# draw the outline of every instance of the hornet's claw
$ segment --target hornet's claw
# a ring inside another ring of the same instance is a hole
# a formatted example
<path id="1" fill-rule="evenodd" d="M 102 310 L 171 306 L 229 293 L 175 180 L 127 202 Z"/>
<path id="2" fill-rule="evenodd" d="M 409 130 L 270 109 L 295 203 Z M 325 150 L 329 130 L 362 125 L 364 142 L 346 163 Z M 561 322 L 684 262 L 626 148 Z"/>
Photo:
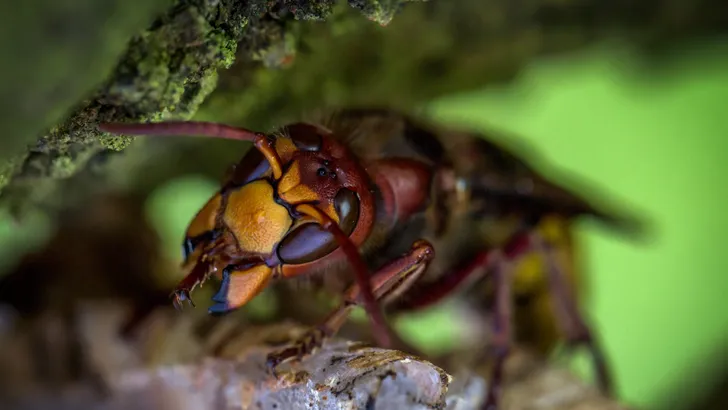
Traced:
<path id="1" fill-rule="evenodd" d="M 300 346 L 294 344 L 294 346 L 286 348 L 285 349 L 270 353 L 267 355 L 266 364 L 267 369 L 270 375 L 278 379 L 278 374 L 277 369 L 279 365 L 292 359 L 296 359 L 300 360 Z"/>
<path id="2" fill-rule="evenodd" d="M 315 328 L 293 343 L 293 345 L 288 347 L 268 354 L 267 356 L 266 365 L 270 374 L 278 378 L 276 369 L 281 364 L 290 360 L 300 363 L 303 359 L 313 353 L 314 350 L 321 347 L 325 334 L 325 332 L 318 328 Z"/>
<path id="3" fill-rule="evenodd" d="M 270 354 L 267 356 L 266 365 L 269 374 L 273 376 L 274 378 L 278 379 L 277 367 L 282 361 L 280 357 L 278 355 L 274 354 Z"/>
<path id="4" fill-rule="evenodd" d="M 172 295 L 173 300 L 172 302 L 174 306 L 177 310 L 181 310 L 183 306 L 184 301 L 187 301 L 191 307 L 195 308 L 195 305 L 191 298 L 188 290 L 176 290 Z"/>

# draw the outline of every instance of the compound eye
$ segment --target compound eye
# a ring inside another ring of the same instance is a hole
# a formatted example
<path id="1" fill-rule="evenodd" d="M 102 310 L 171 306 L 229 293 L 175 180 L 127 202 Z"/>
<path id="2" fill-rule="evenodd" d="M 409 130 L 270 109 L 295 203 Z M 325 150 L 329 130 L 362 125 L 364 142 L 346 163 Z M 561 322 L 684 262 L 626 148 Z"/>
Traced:
<path id="1" fill-rule="evenodd" d="M 283 239 L 277 249 L 279 259 L 285 264 L 304 264 L 322 258 L 335 250 L 338 245 L 333 235 L 316 223 L 306 223 L 296 228 Z M 346 235 L 350 235 L 354 230 L 358 222 L 360 211 L 360 200 L 355 192 L 344 188 L 339 191 L 334 199 L 334 206 L 340 221 L 339 225 Z"/>
<path id="2" fill-rule="evenodd" d="M 334 206 L 339 218 L 339 224 L 342 230 L 348 235 L 352 233 L 358 222 L 360 211 L 360 202 L 357 193 L 346 188 L 342 188 L 337 194 L 334 199 Z"/>
<path id="3" fill-rule="evenodd" d="M 320 151 L 322 144 L 322 138 L 318 128 L 312 125 L 303 123 L 289 124 L 284 128 L 296 147 L 302 151 Z"/>

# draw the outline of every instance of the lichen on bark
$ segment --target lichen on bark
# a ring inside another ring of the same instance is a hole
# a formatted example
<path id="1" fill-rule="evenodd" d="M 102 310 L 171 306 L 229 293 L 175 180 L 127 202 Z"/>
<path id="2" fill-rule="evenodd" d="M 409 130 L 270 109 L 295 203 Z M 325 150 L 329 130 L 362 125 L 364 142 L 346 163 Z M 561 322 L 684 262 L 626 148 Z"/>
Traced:
<path id="1" fill-rule="evenodd" d="M 181 1 L 175 7 L 155 21 L 150 29 L 139 34 L 132 39 L 126 52 L 107 82 L 75 110 L 68 120 L 57 126 L 41 137 L 31 152 L 40 153 L 53 157 L 52 161 L 65 158 L 76 159 L 73 146 L 80 145 L 87 149 L 97 149 L 106 148 L 120 150 L 128 145 L 129 140 L 123 137 L 102 136 L 95 128 L 98 121 L 110 121 L 124 119 L 144 121 L 168 117 L 183 118 L 189 117 L 208 93 L 214 88 L 218 69 L 229 67 L 233 61 L 237 43 L 251 15 L 260 13 L 256 6 L 242 7 L 240 2 Z"/>
<path id="2" fill-rule="evenodd" d="M 138 121 L 192 117 L 245 125 L 252 128 L 266 128 L 301 116 L 311 110 L 354 104 L 386 104 L 406 110 L 441 95 L 508 81 L 533 59 L 544 54 L 574 50 L 616 36 L 634 43 L 676 44 L 676 40 L 719 32 L 727 25 L 725 5 L 717 0 L 703 0 L 684 6 L 670 0 L 651 0 L 636 6 L 625 3 L 535 1 L 514 9 L 511 1 L 317 0 L 166 0 L 172 6 L 164 12 L 143 9 L 157 18 L 130 39 L 124 55 L 115 54 L 116 66 L 93 90 L 87 83 L 72 102 L 37 98 L 33 85 L 50 95 L 64 80 L 24 77 L 29 87 L 17 105 L 24 106 L 47 100 L 53 101 L 37 111 L 38 124 L 19 130 L 3 123 L 6 140 L 27 140 L 32 136 L 40 137 L 24 154 L 0 148 L 0 156 L 16 155 L 0 163 L 0 191 L 5 203 L 48 204 L 70 195 L 56 195 L 59 179 L 77 175 L 89 161 L 126 148 L 132 140 L 122 136 L 101 135 L 95 128 L 98 121 Z M 76 27 L 75 17 L 93 21 L 94 13 L 75 11 L 76 15 L 63 14 L 44 22 L 44 26 Z M 115 26 L 95 25 L 84 32 L 85 37 L 110 38 Z M 58 52 L 53 58 L 83 67 L 86 59 Z M 64 121 L 49 121 L 49 112 L 69 112 Z M 52 36 L 39 50 L 55 49 Z M 300 24 L 295 20 L 327 21 L 323 24 Z M 186 164 L 201 155 L 197 150 L 192 158 L 178 158 Z M 109 172 L 135 173 L 137 169 L 125 168 Z M 100 57 L 110 66 L 108 53 Z M 296 58 L 289 70 L 276 69 L 290 64 Z M 128 31 L 116 36 L 129 38 Z M 96 44 L 83 49 L 102 48 Z M 21 92 L 17 85 L 9 91 Z"/>
<path id="3" fill-rule="evenodd" d="M 17 200 L 29 203 L 42 203 L 53 196 L 54 181 L 74 175 L 97 153 L 124 150 L 132 140 L 127 137 L 106 135 L 97 130 L 97 123 L 105 121 L 154 121 L 164 119 L 189 119 L 216 86 L 219 70 L 229 68 L 236 59 L 254 67 L 275 68 L 289 63 L 296 50 L 295 32 L 287 28 L 292 20 L 325 20 L 332 12 L 335 0 L 284 0 L 277 2 L 262 0 L 241 1 L 229 0 L 177 0 L 171 8 L 157 17 L 147 29 L 131 38 L 126 50 L 105 82 L 72 109 L 66 120 L 44 131 L 26 153 L 14 156 L 0 166 L 0 188 L 5 202 L 18 207 Z M 379 1 L 371 1 L 361 10 L 370 17 L 372 10 L 380 10 Z"/>
<path id="4" fill-rule="evenodd" d="M 151 28 L 133 37 L 125 54 L 108 80 L 96 91 L 76 108 L 66 121 L 52 128 L 42 135 L 20 162 L 18 156 L 11 162 L 20 166 L 6 167 L 0 181 L 9 182 L 11 171 L 18 182 L 35 184 L 39 179 L 68 177 L 96 153 L 104 149 L 121 150 L 131 141 L 126 137 L 102 135 L 96 129 L 97 122 L 127 119 L 145 121 L 169 117 L 186 118 L 192 115 L 217 82 L 217 69 L 228 67 L 232 64 L 237 43 L 250 16 L 259 12 L 256 8 L 239 6 L 240 2 L 181 1 L 175 7 L 155 21 Z M 37 188 L 33 194 L 43 196 Z"/>
<path id="5" fill-rule="evenodd" d="M 151 27 L 134 37 L 108 80 L 74 110 L 67 120 L 44 133 L 25 155 L 16 156 L 7 161 L 0 170 L 0 189 L 14 177 L 16 184 L 15 197 L 31 196 L 30 200 L 41 200 L 47 194 L 42 187 L 54 185 L 47 180 L 70 176 L 92 156 L 105 149 L 118 151 L 126 147 L 130 141 L 128 137 L 104 135 L 97 131 L 96 124 L 101 121 L 131 120 L 144 121 L 165 118 L 189 118 L 217 83 L 217 69 L 229 67 L 233 62 L 238 40 L 242 38 L 246 25 L 265 11 L 264 1 L 243 2 L 227 1 L 181 0 L 170 10 L 155 20 Z M 12 191 L 4 195 L 14 196 Z"/>
<path id="6" fill-rule="evenodd" d="M 381 25 L 386 25 L 390 23 L 396 14 L 401 9 L 405 2 L 412 1 L 427 1 L 425 0 L 347 0 L 350 6 L 360 11 L 369 19 Z"/>

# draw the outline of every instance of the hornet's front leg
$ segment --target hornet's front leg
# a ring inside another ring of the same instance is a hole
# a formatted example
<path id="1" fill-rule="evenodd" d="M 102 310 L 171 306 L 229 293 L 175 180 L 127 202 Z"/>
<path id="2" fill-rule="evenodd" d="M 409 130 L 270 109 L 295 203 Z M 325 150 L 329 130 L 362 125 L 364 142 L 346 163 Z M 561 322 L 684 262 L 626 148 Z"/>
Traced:
<path id="1" fill-rule="evenodd" d="M 174 289 L 171 296 L 174 307 L 178 310 L 182 309 L 185 301 L 192 307 L 196 307 L 191 298 L 191 294 L 193 290 L 204 282 L 210 274 L 211 266 L 209 258 L 212 252 L 209 250 L 215 247 L 208 245 L 207 247 L 198 247 L 194 250 L 190 250 L 189 254 L 185 255 L 185 260 L 183 264 L 183 268 L 187 273 Z M 217 241 L 212 244 L 217 244 Z"/>
<path id="2" fill-rule="evenodd" d="M 410 251 L 401 257 L 387 264 L 374 274 L 370 281 L 375 298 L 380 303 L 385 305 L 396 299 L 412 285 L 421 275 L 434 256 L 434 249 L 431 244 L 423 240 L 414 243 Z M 273 375 L 278 365 L 292 359 L 300 360 L 321 346 L 326 339 L 334 336 L 344 324 L 353 308 L 363 303 L 360 287 L 354 284 L 344 295 L 344 301 L 319 325 L 308 332 L 290 347 L 268 354 L 267 364 Z"/>
<path id="3" fill-rule="evenodd" d="M 179 310 L 181 310 L 185 301 L 191 305 L 189 306 L 196 307 L 190 296 L 193 289 L 204 280 L 207 274 L 208 265 L 204 263 L 197 263 L 189 273 L 182 280 L 175 288 L 171 295 L 174 307 Z"/>

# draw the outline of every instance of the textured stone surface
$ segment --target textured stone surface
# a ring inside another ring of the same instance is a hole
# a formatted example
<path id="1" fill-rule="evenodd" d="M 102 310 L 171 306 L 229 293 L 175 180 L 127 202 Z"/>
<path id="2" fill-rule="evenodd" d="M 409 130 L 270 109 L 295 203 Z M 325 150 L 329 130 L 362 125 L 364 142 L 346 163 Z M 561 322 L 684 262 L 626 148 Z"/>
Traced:
<path id="1" fill-rule="evenodd" d="M 53 382 L 32 373 L 41 366 L 51 366 L 37 351 L 39 341 L 53 342 L 55 364 L 71 364 L 63 339 L 57 339 L 63 333 L 41 332 L 40 327 L 47 330 L 55 321 L 13 323 L 10 316 L 4 315 L 0 335 L 0 364 L 9 371 L 0 380 L 0 405 L 7 409 L 59 409 L 73 408 L 96 409 L 124 409 L 132 403 L 137 410 L 156 409 L 364 409 L 479 409 L 487 391 L 487 383 L 469 369 L 453 370 L 451 374 L 423 359 L 398 351 L 381 349 L 343 340 L 334 340 L 301 362 L 281 365 L 277 379 L 268 373 L 264 363 L 266 353 L 302 334 L 305 328 L 285 322 L 274 325 L 254 326 L 232 316 L 221 319 L 210 319 L 198 314 L 181 314 L 167 310 L 159 310 L 133 341 L 118 339 L 115 333 L 124 313 L 124 305 L 94 302 L 85 304 L 78 312 L 75 336 L 83 343 L 84 362 L 91 365 L 88 379 L 58 378 Z M 533 356 L 517 350 L 508 363 L 502 410 L 544 409 L 617 410 L 626 408 L 602 396 L 593 388 L 562 369 L 536 360 Z"/>

